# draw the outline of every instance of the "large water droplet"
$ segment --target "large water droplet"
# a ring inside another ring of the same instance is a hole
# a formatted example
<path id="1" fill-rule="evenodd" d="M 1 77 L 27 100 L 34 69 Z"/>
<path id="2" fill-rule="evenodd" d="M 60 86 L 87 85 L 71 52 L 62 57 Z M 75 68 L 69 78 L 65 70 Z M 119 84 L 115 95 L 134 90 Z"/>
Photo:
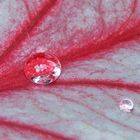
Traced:
<path id="1" fill-rule="evenodd" d="M 131 112 L 133 110 L 134 106 L 133 102 L 129 99 L 127 98 L 123 99 L 122 99 L 119 106 L 120 106 L 120 110 L 124 111 L 125 112 Z"/>
<path id="2" fill-rule="evenodd" d="M 29 58 L 29 59 L 26 63 L 24 68 L 25 76 L 34 83 L 39 84 L 45 85 L 49 84 L 53 82 L 60 76 L 61 72 L 61 65 L 57 57 L 53 55 L 42 53 L 38 53 L 36 54 Z"/>

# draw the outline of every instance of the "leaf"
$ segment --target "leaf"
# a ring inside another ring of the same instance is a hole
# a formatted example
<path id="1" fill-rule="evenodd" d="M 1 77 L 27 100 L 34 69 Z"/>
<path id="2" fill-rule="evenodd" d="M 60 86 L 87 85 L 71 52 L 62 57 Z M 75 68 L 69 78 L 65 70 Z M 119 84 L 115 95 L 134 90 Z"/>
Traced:
<path id="1" fill-rule="evenodd" d="M 107 139 L 126 140 L 130 139 L 137 140 L 140 136 L 139 116 L 140 86 L 140 74 L 139 70 L 140 66 L 139 60 L 140 56 L 139 37 L 140 32 L 139 1 L 126 1 L 116 0 L 112 1 L 80 0 L 66 0 L 62 1 L 52 0 L 37 1 L 37 0 L 28 1 L 24 0 L 19 2 L 7 0 L 8 1 L 1 1 L 1 6 L 0 11 L 1 15 L 0 20 L 1 24 L 0 29 L 1 33 L 0 56 L 0 104 L 1 130 L 0 139 L 38 139 L 57 140 L 61 139 L 84 140 L 96 140 Z M 62 73 L 59 79 L 55 82 L 45 87 L 33 85 L 26 78 L 23 71 L 24 65 L 30 56 L 40 51 L 44 51 L 56 55 L 61 62 L 62 66 Z M 124 113 L 119 110 L 119 101 L 126 97 L 134 101 L 134 109 L 132 113 Z"/>

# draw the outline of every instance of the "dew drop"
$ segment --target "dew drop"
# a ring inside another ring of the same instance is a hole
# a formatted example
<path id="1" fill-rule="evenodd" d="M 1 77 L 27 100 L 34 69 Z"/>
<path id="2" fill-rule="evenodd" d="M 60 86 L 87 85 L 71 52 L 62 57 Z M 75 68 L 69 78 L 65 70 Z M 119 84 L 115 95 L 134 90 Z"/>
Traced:
<path id="1" fill-rule="evenodd" d="M 131 112 L 133 110 L 134 106 L 133 102 L 131 102 L 133 101 L 127 98 L 123 99 L 122 99 L 119 105 L 120 109 L 121 110 L 125 112 Z"/>
<path id="2" fill-rule="evenodd" d="M 34 83 L 36 84 L 47 85 L 53 82 L 60 76 L 61 72 L 61 66 L 60 62 L 56 56 L 48 54 L 42 53 L 38 53 L 30 57 L 28 61 L 26 63 L 24 67 L 24 71 L 26 78 L 30 80 Z"/>

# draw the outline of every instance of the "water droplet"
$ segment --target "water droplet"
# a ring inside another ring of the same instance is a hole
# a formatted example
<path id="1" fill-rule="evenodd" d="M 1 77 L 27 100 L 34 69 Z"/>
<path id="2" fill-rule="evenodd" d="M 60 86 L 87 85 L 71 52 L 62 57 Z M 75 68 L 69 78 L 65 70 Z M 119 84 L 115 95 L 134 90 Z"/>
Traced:
<path id="1" fill-rule="evenodd" d="M 57 57 L 53 55 L 42 53 L 38 53 L 36 54 L 29 58 L 29 59 L 26 63 L 24 69 L 25 76 L 34 83 L 39 84 L 46 85 L 52 83 L 54 81 L 60 76 L 61 72 L 61 65 Z"/>
<path id="2" fill-rule="evenodd" d="M 127 98 L 123 99 L 122 99 L 119 106 L 120 106 L 120 110 L 121 110 L 125 112 L 131 112 L 133 110 L 134 106 L 134 105 L 132 101 L 133 100 L 131 100 Z"/>

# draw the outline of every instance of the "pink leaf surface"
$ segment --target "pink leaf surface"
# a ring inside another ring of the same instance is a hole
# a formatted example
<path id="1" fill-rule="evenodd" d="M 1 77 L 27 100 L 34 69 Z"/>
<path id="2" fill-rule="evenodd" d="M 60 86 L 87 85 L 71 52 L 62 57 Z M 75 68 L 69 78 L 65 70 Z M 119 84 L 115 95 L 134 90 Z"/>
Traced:
<path id="1" fill-rule="evenodd" d="M 140 1 L 134 0 L 54 0 L 29 0 L 31 1 L 23 0 L 18 1 L 14 0 L 0 1 L 0 81 L 0 139 L 5 140 L 83 140 L 106 140 L 110 139 L 117 140 L 139 140 L 140 136 L 140 77 L 140 40 Z M 57 56 L 62 65 L 62 73 L 59 79 L 55 82 L 47 86 L 40 86 L 32 84 L 25 76 L 23 71 L 25 63 L 31 55 L 44 51 Z M 135 107 L 132 113 L 124 113 L 119 110 L 119 103 L 121 99 L 126 97 L 132 99 Z"/>

